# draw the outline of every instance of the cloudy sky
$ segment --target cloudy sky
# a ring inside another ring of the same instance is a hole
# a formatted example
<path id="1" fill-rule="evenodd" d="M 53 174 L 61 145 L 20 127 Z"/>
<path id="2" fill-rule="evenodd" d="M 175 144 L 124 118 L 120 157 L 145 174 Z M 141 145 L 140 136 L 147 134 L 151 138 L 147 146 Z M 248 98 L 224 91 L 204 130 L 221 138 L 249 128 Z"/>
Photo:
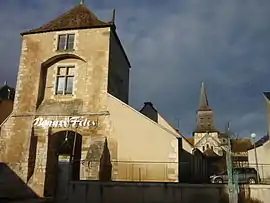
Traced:
<path id="1" fill-rule="evenodd" d="M 265 103 L 262 92 L 270 89 L 270 0 L 231 0 L 221 1 L 211 0 L 85 0 L 85 4 L 104 21 L 110 20 L 112 8 L 116 8 L 116 22 L 118 33 L 132 64 L 130 91 L 130 103 L 136 109 L 140 108 L 145 101 L 151 101 L 165 118 L 166 118 L 176 127 L 179 119 L 180 129 L 186 136 L 190 137 L 195 125 L 195 115 L 199 100 L 200 82 L 205 81 L 209 102 L 215 114 L 215 122 L 218 129 L 223 130 L 226 122 L 231 121 L 233 131 L 243 137 L 248 137 L 251 131 L 263 136 L 266 131 Z M 20 50 L 20 32 L 37 27 L 46 23 L 77 4 L 80 0 L 0 0 L 0 61 L 0 84 L 7 80 L 10 85 L 15 86 Z"/>

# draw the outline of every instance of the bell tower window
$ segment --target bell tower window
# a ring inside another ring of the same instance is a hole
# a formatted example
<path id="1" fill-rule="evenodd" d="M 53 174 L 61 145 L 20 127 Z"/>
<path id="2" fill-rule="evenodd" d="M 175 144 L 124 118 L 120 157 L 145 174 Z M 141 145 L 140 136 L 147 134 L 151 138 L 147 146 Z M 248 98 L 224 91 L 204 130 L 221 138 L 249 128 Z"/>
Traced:
<path id="1" fill-rule="evenodd" d="M 58 36 L 58 39 L 57 50 L 61 51 L 68 50 L 66 51 L 70 50 L 69 51 L 74 49 L 74 44 L 75 34 L 62 34 Z"/>
<path id="2" fill-rule="evenodd" d="M 57 71 L 56 82 L 56 89 L 55 93 L 58 95 L 69 95 L 73 94 L 73 89 L 74 73 L 75 67 L 73 66 L 65 66 L 67 67 L 60 66 L 62 67 L 58 67 Z"/>

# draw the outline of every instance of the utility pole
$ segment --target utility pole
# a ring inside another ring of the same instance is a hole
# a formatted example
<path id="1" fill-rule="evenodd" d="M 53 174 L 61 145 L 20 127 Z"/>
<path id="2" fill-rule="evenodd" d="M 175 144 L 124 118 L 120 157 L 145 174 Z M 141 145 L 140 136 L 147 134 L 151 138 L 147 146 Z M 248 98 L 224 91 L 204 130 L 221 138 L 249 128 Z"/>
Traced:
<path id="1" fill-rule="evenodd" d="M 231 142 L 230 127 L 230 123 L 228 123 L 226 131 L 227 139 L 227 145 L 228 147 L 226 151 L 226 160 L 228 179 L 228 186 L 229 202 L 232 203 L 237 203 L 238 201 L 238 180 L 237 174 L 233 174 L 233 168 L 231 156 Z"/>

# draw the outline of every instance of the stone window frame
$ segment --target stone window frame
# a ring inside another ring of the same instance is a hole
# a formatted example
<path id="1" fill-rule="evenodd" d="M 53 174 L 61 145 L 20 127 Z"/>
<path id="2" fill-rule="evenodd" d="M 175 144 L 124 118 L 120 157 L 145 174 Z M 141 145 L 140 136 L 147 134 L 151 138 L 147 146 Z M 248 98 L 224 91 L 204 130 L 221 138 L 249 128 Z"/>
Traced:
<path id="1" fill-rule="evenodd" d="M 79 34 L 78 35 L 78 31 L 59 31 L 55 33 L 54 40 L 54 50 L 52 51 L 59 52 L 73 52 L 77 50 L 77 38 Z M 58 50 L 58 46 L 59 36 L 62 35 L 70 35 L 68 34 L 73 34 L 74 36 L 73 49 L 68 49 L 70 50 L 66 49 L 62 50 Z"/>
<path id="2" fill-rule="evenodd" d="M 73 95 L 74 93 L 74 87 L 75 73 L 75 69 L 76 69 L 74 65 L 70 66 L 66 66 L 58 65 L 57 68 L 56 72 L 55 85 L 55 95 Z M 59 78 L 63 78 L 65 79 L 64 84 L 64 88 L 63 93 L 59 93 L 58 88 L 58 84 L 59 86 L 58 80 Z M 66 90 L 68 82 L 67 81 L 68 78 L 72 78 L 73 79 L 72 82 L 72 88 L 71 92 L 69 92 Z M 63 74 L 59 73 L 59 72 L 62 67 L 65 71 L 65 73 Z M 74 71 L 74 73 L 73 74 L 69 74 L 69 69 L 73 69 Z"/>
<path id="3" fill-rule="evenodd" d="M 56 63 L 54 66 L 53 83 L 53 93 L 52 97 L 53 99 L 58 98 L 74 98 L 76 97 L 77 87 L 76 89 L 77 84 L 78 72 L 78 67 L 77 63 L 64 63 L 58 62 L 60 63 Z M 73 89 L 72 87 L 73 91 L 72 94 L 56 94 L 57 82 L 57 76 L 58 68 L 61 67 L 69 67 L 73 66 L 74 68 L 74 72 Z"/>

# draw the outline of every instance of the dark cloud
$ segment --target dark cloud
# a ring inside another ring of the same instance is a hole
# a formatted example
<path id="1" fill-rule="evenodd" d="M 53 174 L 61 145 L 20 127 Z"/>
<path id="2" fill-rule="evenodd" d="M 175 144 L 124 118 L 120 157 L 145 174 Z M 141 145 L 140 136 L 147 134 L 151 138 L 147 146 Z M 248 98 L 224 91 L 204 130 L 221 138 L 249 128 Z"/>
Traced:
<path id="1" fill-rule="evenodd" d="M 262 136 L 266 131 L 266 122 L 265 107 L 262 92 L 270 88 L 270 83 L 268 79 L 270 60 L 269 54 L 270 50 L 270 26 L 269 21 L 270 15 L 269 10 L 270 2 L 266 0 L 258 1 L 248 0 L 242 1 L 228 0 L 220 2 L 207 0 L 203 1 L 144 1 L 140 0 L 134 1 L 118 0 L 86 1 L 87 5 L 104 20 L 109 20 L 111 16 L 111 11 L 115 6 L 117 13 L 116 20 L 118 32 L 132 64 L 131 77 L 131 105 L 138 109 L 145 100 L 151 100 L 164 116 L 175 125 L 177 124 L 176 118 L 180 119 L 181 130 L 186 136 L 190 136 L 195 124 L 195 113 L 198 102 L 201 81 L 205 81 L 210 104 L 214 111 L 218 129 L 223 130 L 226 122 L 231 121 L 233 126 L 233 130 L 243 137 L 249 136 L 251 130 Z M 0 82 L 6 80 L 15 85 L 20 49 L 20 32 L 43 24 L 75 5 L 80 0 L 52 0 L 44 1 L 38 0 L 32 1 L 28 0 L 21 4 L 17 1 L 6 1 L 0 2 L 0 22 L 1 28 L 0 37 L 1 67 Z"/>

